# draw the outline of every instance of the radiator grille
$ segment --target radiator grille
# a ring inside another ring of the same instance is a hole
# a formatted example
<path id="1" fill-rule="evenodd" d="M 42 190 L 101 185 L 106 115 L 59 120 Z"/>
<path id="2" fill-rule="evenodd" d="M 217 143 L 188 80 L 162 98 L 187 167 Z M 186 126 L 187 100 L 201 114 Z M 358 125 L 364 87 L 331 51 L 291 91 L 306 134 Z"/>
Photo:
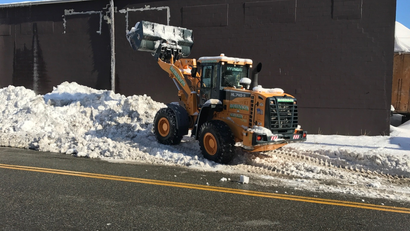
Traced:
<path id="1" fill-rule="evenodd" d="M 267 118 L 266 124 L 271 131 L 277 133 L 285 133 L 292 132 L 297 127 L 298 123 L 298 114 L 297 105 L 295 99 L 287 97 L 272 97 L 267 99 L 267 108 L 268 106 L 267 114 Z"/>

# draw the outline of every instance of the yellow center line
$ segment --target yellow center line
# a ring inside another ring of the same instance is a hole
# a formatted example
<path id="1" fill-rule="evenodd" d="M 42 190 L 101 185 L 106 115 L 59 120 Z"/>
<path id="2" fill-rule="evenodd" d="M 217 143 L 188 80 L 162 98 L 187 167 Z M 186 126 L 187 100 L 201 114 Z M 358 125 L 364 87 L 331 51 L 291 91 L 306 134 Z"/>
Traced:
<path id="1" fill-rule="evenodd" d="M 7 169 L 37 172 L 54 174 L 99 179 L 119 181 L 145 184 L 163 186 L 182 188 L 216 192 L 217 192 L 259 197 L 277 199 L 312 203 L 357 208 L 391 212 L 410 214 L 410 208 L 388 206 L 363 203 L 328 199 L 316 198 L 283 194 L 272 193 L 238 189 L 203 185 L 166 181 L 156 180 L 140 178 L 120 176 L 83 172 L 65 170 L 46 168 L 4 164 L 0 164 L 0 168 Z"/>

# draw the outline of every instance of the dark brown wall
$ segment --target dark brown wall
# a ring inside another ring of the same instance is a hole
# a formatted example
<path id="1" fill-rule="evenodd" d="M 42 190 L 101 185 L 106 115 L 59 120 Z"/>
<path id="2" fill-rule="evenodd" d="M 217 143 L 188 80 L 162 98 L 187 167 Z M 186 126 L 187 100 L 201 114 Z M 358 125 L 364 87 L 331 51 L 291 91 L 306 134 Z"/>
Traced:
<path id="1" fill-rule="evenodd" d="M 77 14 L 69 13 L 65 16 L 65 10 L 74 9 L 74 12 L 85 12 L 100 10 L 107 5 L 98 1 L 91 2 L 59 4 L 26 6 L 0 9 L 0 65 L 1 71 L 0 86 L 3 87 L 11 84 L 25 87 L 36 90 L 37 93 L 43 94 L 51 91 L 53 87 L 64 81 L 68 81 L 98 88 L 110 89 L 110 39 L 109 28 L 105 22 L 101 22 L 101 33 L 97 33 L 100 29 L 100 15 L 95 13 L 85 13 Z"/>
<path id="2" fill-rule="evenodd" d="M 263 62 L 259 83 L 266 87 L 280 87 L 298 98 L 301 125 L 311 133 L 334 134 L 371 135 L 388 134 L 392 76 L 395 9 L 395 0 L 314 0 L 273 0 L 269 1 L 205 0 L 200 3 L 194 0 L 146 1 L 117 0 L 115 17 L 116 59 L 116 91 L 125 95 L 146 94 L 158 101 L 170 102 L 177 101 L 177 91 L 173 83 L 159 67 L 149 53 L 132 51 L 125 37 L 127 19 L 129 30 L 139 19 L 167 24 L 168 16 L 165 7 L 169 7 L 170 25 L 187 27 L 194 30 L 195 43 L 190 57 L 213 56 L 223 53 L 227 55 L 254 59 L 254 63 Z M 74 81 L 92 87 L 110 89 L 110 40 L 109 25 L 103 20 L 101 34 L 95 33 L 99 14 L 67 16 L 66 33 L 62 33 L 64 9 L 73 9 L 77 12 L 94 10 L 108 12 L 104 9 L 109 1 L 91 1 L 78 3 L 45 5 L 20 8 L 0 9 L 0 65 L 1 71 L 0 86 L 14 84 L 32 79 L 30 75 L 34 41 L 40 41 L 42 63 L 45 89 L 58 84 L 63 80 Z M 34 34 L 31 30 L 34 22 L 46 28 L 53 24 L 53 34 Z"/>

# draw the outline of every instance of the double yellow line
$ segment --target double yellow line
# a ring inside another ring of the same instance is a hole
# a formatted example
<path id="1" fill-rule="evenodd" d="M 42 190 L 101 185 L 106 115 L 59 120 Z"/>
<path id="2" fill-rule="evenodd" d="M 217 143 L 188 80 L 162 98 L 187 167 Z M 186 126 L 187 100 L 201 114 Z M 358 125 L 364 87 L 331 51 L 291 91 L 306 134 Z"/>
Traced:
<path id="1" fill-rule="evenodd" d="M 241 195 L 252 196 L 266 198 L 286 200 L 330 205 L 374 210 L 399 213 L 410 214 L 410 208 L 397 207 L 362 203 L 345 201 L 326 199 L 308 197 L 291 195 L 280 194 L 247 190 L 201 185 L 176 182 L 156 180 L 140 178 L 129 177 L 92 173 L 55 169 L 35 167 L 3 164 L 0 164 L 0 168 L 7 169 L 37 172 L 54 174 L 72 176 L 83 177 L 97 179 L 110 180 L 145 184 L 163 186 L 191 189 L 207 191 L 226 193 Z"/>

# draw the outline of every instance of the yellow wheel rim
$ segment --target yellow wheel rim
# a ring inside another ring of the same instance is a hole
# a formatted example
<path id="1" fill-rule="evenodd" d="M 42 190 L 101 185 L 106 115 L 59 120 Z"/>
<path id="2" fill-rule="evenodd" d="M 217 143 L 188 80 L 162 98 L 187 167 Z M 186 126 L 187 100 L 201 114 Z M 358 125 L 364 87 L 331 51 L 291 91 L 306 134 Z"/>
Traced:
<path id="1" fill-rule="evenodd" d="M 206 133 L 203 139 L 204 145 L 205 148 L 207 153 L 212 156 L 216 154 L 218 148 L 216 139 L 213 134 L 209 133 Z"/>
<path id="2" fill-rule="evenodd" d="M 165 137 L 169 134 L 170 130 L 170 126 L 169 122 L 167 118 L 161 118 L 158 123 L 158 128 L 157 126 L 159 134 L 163 137 Z"/>

